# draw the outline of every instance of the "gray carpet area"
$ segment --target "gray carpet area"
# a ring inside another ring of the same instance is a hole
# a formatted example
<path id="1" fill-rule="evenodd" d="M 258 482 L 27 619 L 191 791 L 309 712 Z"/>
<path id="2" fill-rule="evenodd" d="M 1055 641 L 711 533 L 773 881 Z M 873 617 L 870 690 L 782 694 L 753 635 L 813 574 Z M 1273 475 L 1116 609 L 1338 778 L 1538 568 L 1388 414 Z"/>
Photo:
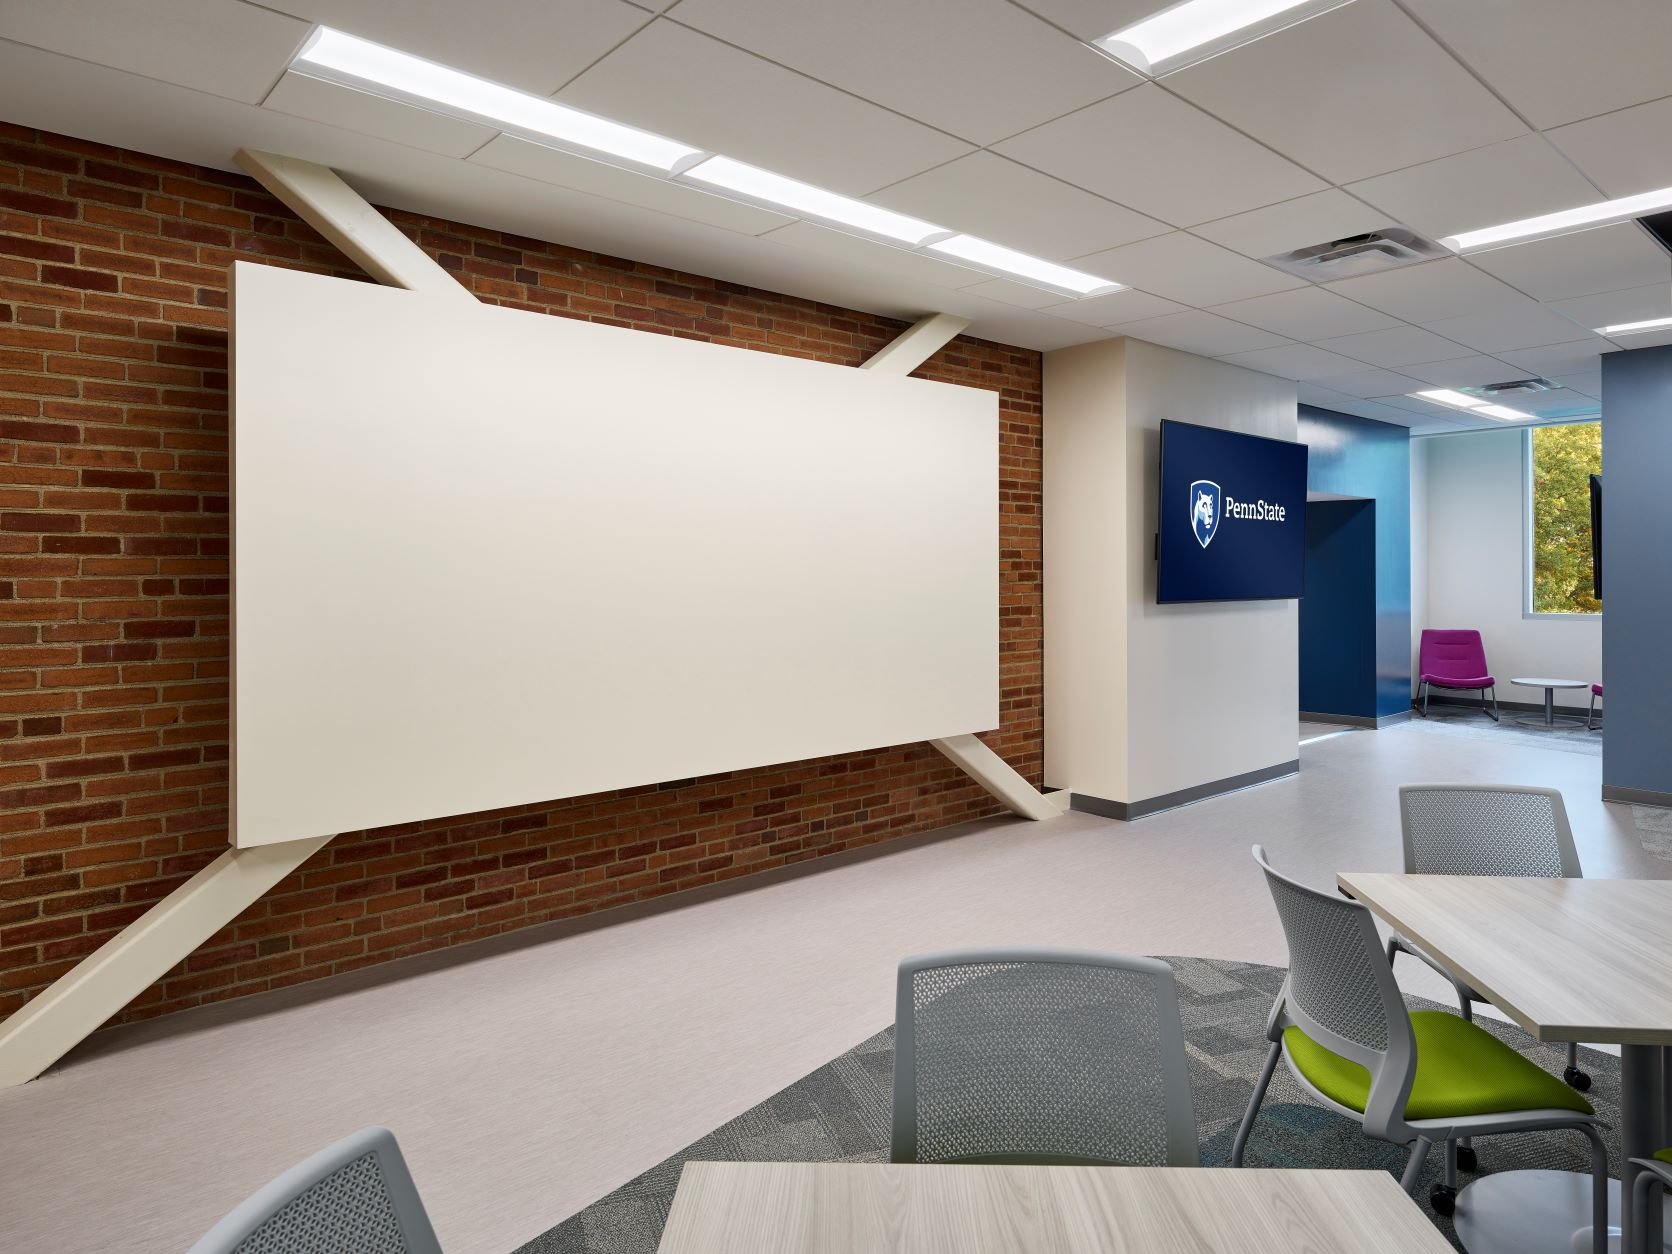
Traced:
<path id="1" fill-rule="evenodd" d="M 889 1138 L 893 1030 L 889 1027 L 523 1246 L 516 1254 L 654 1254 L 682 1167 L 686 1160 L 886 1162 Z M 1204 1167 L 1223 1167 L 1264 1056 L 1264 1025 L 1284 972 L 1269 966 L 1192 958 L 1168 958 L 1177 975 Z M 1404 1150 L 1365 1138 L 1357 1125 L 1308 1101 L 1280 1065 L 1251 1138 L 1246 1160 L 1250 1166 L 1386 1169 L 1398 1174 L 1404 1164 Z M 1527 1168 L 1588 1169 L 1585 1138 L 1571 1131 L 1496 1137 L 1475 1142 L 1482 1172 Z M 1607 1124 L 1618 1124 L 1619 1063 L 1611 1054 L 1581 1049 L 1581 1065 L 1595 1080 L 1589 1097 Z M 1565 1060 L 1563 1047 L 1538 1044 L 1514 1027 L 1483 1018 L 1480 1024 L 1549 1071 L 1560 1073 Z M 1417 1191 L 1426 1211 L 1426 1195 L 1441 1166 L 1437 1150 Z M 1452 1238 L 1450 1221 L 1428 1212 L 1442 1232 Z M 1412 998 L 1412 1008 L 1435 1008 L 1433 1004 Z"/>

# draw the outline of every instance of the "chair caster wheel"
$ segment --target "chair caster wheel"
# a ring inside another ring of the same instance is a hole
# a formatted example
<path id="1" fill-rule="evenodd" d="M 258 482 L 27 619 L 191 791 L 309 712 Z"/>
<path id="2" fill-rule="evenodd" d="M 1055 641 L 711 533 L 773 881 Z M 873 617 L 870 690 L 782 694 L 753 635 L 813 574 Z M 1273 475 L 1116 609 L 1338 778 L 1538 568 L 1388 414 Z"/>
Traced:
<path id="1" fill-rule="evenodd" d="M 1563 1079 L 1568 1085 L 1579 1092 L 1585 1092 L 1590 1090 L 1592 1081 L 1588 1073 L 1575 1067 L 1564 1068 Z"/>
<path id="2" fill-rule="evenodd" d="M 1453 1188 L 1441 1184 L 1433 1186 L 1430 1193 L 1429 1200 L 1432 1209 L 1438 1214 L 1445 1216 L 1451 1216 L 1455 1211 L 1457 1191 Z"/>
<path id="3" fill-rule="evenodd" d="M 1469 1146 L 1458 1146 L 1456 1152 L 1457 1166 L 1459 1170 L 1473 1173 L 1479 1170 L 1478 1156 L 1475 1150 Z"/>

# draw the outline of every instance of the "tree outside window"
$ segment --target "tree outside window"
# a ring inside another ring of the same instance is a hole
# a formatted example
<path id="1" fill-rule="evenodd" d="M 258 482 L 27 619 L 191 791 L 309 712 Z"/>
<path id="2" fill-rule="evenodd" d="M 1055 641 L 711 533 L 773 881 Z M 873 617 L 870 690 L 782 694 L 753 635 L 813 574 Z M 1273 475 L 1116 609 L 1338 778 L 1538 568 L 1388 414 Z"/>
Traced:
<path id="1" fill-rule="evenodd" d="M 1590 422 L 1540 427 L 1529 429 L 1531 510 L 1530 546 L 1531 606 L 1533 613 L 1601 613 L 1602 604 L 1593 591 L 1589 476 L 1601 473 L 1601 424 Z"/>

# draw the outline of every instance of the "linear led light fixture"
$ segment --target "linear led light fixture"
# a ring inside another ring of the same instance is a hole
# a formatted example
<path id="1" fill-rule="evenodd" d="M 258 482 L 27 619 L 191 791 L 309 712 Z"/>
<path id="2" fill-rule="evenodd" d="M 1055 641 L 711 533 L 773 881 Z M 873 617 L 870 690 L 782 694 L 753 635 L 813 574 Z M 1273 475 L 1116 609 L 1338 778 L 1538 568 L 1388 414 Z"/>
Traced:
<path id="1" fill-rule="evenodd" d="M 1605 336 L 1631 335 L 1672 328 L 1672 316 L 1618 324 L 1595 328 L 1596 333 Z"/>
<path id="2" fill-rule="evenodd" d="M 971 269 L 1012 278 L 1073 299 L 1119 290 L 1123 286 L 907 215 L 843 195 L 650 132 L 589 113 L 322 25 L 316 29 L 293 59 L 290 68 L 300 74 L 447 115 L 485 124 L 516 137 L 661 177 L 737 201 L 792 214 L 816 223 L 912 251 L 932 246 Z"/>
<path id="3" fill-rule="evenodd" d="M 1216 56 L 1353 2 L 1349 0 L 1184 0 L 1092 42 L 1092 46 L 1146 76 L 1157 77 Z"/>
<path id="4" fill-rule="evenodd" d="M 723 156 L 712 156 L 682 172 L 677 180 L 719 190 L 731 198 L 771 209 L 789 209 L 803 217 L 915 248 L 932 239 L 942 238 L 952 233 L 938 225 L 845 196 Z"/>
<path id="5" fill-rule="evenodd" d="M 1602 202 L 1445 237 L 1438 241 L 1443 246 L 1460 253 L 1571 233 L 1590 228 L 1631 219 L 1672 208 L 1672 186 L 1632 196 Z"/>
<path id="6" fill-rule="evenodd" d="M 1433 389 L 1411 393 L 1412 397 L 1443 406 L 1464 410 L 1470 413 L 1503 421 L 1523 421 L 1531 419 L 1531 415 L 1504 406 L 1489 403 L 1463 393 L 1448 389 Z"/>
<path id="7" fill-rule="evenodd" d="M 927 244 L 927 251 L 942 253 L 986 271 L 1020 279 L 1033 286 L 1055 291 L 1071 298 L 1086 298 L 1122 290 L 1126 285 L 1026 254 L 971 235 L 958 234 Z"/>
<path id="8" fill-rule="evenodd" d="M 310 36 L 290 66 L 304 75 L 426 108 L 433 111 L 490 125 L 513 135 L 592 156 L 601 155 L 661 174 L 670 174 L 707 154 L 701 150 L 660 135 L 616 122 L 322 25 Z"/>

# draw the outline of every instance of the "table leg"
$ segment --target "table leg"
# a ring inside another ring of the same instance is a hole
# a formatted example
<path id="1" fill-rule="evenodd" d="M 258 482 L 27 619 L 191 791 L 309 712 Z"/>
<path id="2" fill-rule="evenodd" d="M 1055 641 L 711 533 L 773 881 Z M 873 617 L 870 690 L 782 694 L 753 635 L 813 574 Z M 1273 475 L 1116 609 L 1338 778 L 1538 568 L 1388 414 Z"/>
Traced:
<path id="1" fill-rule="evenodd" d="M 1647 1158 L 1664 1145 L 1667 1094 L 1666 1087 L 1667 1053 L 1660 1046 L 1624 1045 L 1622 1049 L 1621 1133 L 1622 1251 L 1632 1254 L 1641 1249 L 1659 1250 L 1663 1239 L 1663 1208 L 1650 1205 L 1643 1233 L 1636 1232 L 1630 1205 L 1634 1181 L 1640 1170 L 1629 1163 L 1631 1158 Z"/>
<path id="2" fill-rule="evenodd" d="M 1547 727 L 1554 727 L 1554 689 L 1547 687 L 1544 690 L 1544 709 L 1545 723 Z"/>

